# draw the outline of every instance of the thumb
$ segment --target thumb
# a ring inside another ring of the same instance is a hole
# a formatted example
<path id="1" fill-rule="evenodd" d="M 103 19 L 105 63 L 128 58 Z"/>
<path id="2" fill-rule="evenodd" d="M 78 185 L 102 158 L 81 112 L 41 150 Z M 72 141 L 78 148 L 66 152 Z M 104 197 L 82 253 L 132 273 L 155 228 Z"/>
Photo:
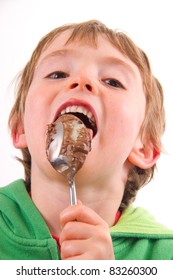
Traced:
<path id="1" fill-rule="evenodd" d="M 82 201 L 78 199 L 77 201 L 77 205 L 82 205 L 84 203 L 80 202 Z"/>

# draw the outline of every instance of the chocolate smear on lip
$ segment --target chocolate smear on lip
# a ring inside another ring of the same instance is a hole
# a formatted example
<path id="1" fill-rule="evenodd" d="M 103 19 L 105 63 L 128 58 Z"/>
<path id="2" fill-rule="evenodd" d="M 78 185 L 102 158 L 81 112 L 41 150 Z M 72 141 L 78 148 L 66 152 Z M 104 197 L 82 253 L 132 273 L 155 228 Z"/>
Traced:
<path id="1" fill-rule="evenodd" d="M 75 168 L 75 172 L 77 172 L 83 165 L 87 155 L 90 152 L 91 148 L 92 131 L 85 126 L 85 125 L 79 118 L 72 114 L 64 114 L 59 117 L 56 121 L 48 125 L 47 135 L 46 152 L 48 151 L 50 145 L 54 138 L 53 137 L 56 133 L 56 126 L 57 122 L 61 122 L 63 126 L 64 136 L 63 134 L 63 139 L 61 147 L 59 154 L 59 156 L 62 155 L 67 157 L 69 165 L 73 166 Z"/>

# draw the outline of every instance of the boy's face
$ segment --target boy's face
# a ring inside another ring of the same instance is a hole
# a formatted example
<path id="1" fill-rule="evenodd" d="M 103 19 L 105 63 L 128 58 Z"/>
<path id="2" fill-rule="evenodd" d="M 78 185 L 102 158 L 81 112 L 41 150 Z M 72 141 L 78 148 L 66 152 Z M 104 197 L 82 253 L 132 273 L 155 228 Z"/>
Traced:
<path id="1" fill-rule="evenodd" d="M 135 163 L 131 158 L 131 153 L 137 148 L 142 149 L 139 133 L 145 114 L 145 106 L 146 102 L 140 74 L 136 65 L 121 53 L 102 36 L 99 37 L 97 48 L 78 42 L 74 42 L 64 46 L 64 45 L 70 34 L 69 31 L 60 35 L 41 55 L 38 61 L 30 88 L 26 99 L 24 121 L 24 127 L 26 142 L 31 154 L 32 160 L 32 168 L 39 172 L 48 176 L 62 176 L 56 174 L 46 158 L 45 146 L 47 125 L 54 121 L 59 113 L 67 108 L 71 111 L 71 106 L 76 106 L 80 110 L 83 106 L 95 118 L 97 125 L 97 132 L 92 141 L 92 149 L 88 156 L 84 165 L 77 175 L 77 179 L 80 183 L 84 182 L 89 183 L 100 180 L 104 181 L 114 178 L 121 180 L 125 180 L 130 163 Z"/>

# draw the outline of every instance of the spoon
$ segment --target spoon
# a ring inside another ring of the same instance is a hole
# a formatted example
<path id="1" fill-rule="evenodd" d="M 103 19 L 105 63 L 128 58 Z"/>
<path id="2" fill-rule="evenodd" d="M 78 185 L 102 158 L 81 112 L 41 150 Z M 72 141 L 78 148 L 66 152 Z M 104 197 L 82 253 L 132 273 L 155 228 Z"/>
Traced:
<path id="1" fill-rule="evenodd" d="M 70 204 L 73 205 L 77 204 L 76 190 L 74 177 L 77 172 L 83 165 L 85 160 L 88 153 L 91 149 L 91 135 L 88 130 L 84 124 L 80 119 L 75 116 L 71 114 L 66 114 L 61 116 L 52 124 L 48 125 L 47 138 L 47 144 L 46 151 L 48 160 L 56 171 L 61 174 L 67 178 L 70 189 Z"/>

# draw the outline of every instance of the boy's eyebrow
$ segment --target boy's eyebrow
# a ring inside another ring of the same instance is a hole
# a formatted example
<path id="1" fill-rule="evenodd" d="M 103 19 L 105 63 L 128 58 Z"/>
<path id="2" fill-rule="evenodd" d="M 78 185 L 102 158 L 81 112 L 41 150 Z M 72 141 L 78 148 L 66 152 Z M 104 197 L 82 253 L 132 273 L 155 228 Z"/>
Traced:
<path id="1" fill-rule="evenodd" d="M 59 49 L 61 50 L 57 50 L 52 52 L 48 54 L 44 57 L 42 59 L 39 63 L 39 65 L 43 63 L 45 61 L 52 57 L 60 56 L 64 56 L 68 53 L 73 53 L 73 50 L 67 49 L 69 50 L 65 49 Z"/>
<path id="2" fill-rule="evenodd" d="M 113 56 L 110 56 L 103 58 L 103 62 L 108 64 L 117 65 L 123 66 L 125 68 L 134 76 L 135 76 L 135 71 L 131 65 L 127 62 L 126 62 L 123 60 L 119 58 Z M 132 61 L 130 62 L 134 64 L 135 67 L 135 65 Z"/>
<path id="3" fill-rule="evenodd" d="M 133 68 L 130 64 L 119 58 L 112 56 L 108 56 L 101 58 L 101 60 L 103 63 L 115 65 L 119 65 L 124 67 L 134 76 L 135 76 L 135 72 Z M 54 51 L 48 54 L 41 60 L 37 66 L 42 64 L 45 61 L 52 57 L 65 56 L 67 54 L 74 54 L 77 52 L 73 49 L 60 49 L 55 51 Z M 135 65 L 132 61 L 131 62 Z"/>

